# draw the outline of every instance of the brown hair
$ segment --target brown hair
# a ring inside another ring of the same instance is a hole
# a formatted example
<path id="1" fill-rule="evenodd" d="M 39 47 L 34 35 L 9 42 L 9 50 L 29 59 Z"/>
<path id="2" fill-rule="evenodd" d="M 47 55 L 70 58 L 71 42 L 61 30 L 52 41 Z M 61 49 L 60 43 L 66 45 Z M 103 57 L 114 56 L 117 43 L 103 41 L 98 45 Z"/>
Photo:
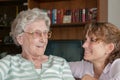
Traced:
<path id="1" fill-rule="evenodd" d="M 97 40 L 101 40 L 108 44 L 109 43 L 113 43 L 115 46 L 114 50 L 112 52 L 106 61 L 106 64 L 110 62 L 111 64 L 115 59 L 120 58 L 120 29 L 116 26 L 110 23 L 106 22 L 93 22 L 95 23 L 90 23 L 87 25 L 86 26 L 87 31 L 86 31 L 88 35 L 89 37 L 90 35 L 90 37 L 94 35 L 95 37 L 96 35 Z"/>

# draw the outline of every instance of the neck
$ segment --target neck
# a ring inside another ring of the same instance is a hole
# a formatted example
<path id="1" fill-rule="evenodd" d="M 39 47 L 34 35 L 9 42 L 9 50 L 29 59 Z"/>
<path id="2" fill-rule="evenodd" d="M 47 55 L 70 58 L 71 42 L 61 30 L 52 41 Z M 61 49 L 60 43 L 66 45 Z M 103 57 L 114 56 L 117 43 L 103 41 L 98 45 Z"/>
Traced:
<path id="1" fill-rule="evenodd" d="M 99 78 L 102 73 L 104 69 L 105 65 L 100 63 L 100 65 L 98 62 L 97 64 L 93 64 L 94 68 L 94 77 L 98 79 L 99 79 Z"/>
<path id="2" fill-rule="evenodd" d="M 47 61 L 48 61 L 48 56 L 45 55 L 33 56 L 29 54 L 22 53 L 22 57 L 30 61 L 34 64 L 35 68 L 41 68 L 42 64 L 43 63 Z"/>

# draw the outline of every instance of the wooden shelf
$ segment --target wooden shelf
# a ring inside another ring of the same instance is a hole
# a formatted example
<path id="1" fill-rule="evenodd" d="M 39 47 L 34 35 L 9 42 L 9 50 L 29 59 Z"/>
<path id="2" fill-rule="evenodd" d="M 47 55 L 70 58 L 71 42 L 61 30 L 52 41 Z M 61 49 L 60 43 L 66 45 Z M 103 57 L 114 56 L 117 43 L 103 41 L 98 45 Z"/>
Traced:
<path id="1" fill-rule="evenodd" d="M 57 28 L 64 27 L 77 27 L 86 26 L 84 25 L 88 22 L 80 23 L 82 22 L 78 23 L 67 23 L 57 24 L 53 24 L 50 26 L 54 28 L 59 27 Z"/>
<path id="2" fill-rule="evenodd" d="M 42 2 L 53 2 L 64 1 L 71 1 L 69 0 L 35 0 L 33 1 Z"/>

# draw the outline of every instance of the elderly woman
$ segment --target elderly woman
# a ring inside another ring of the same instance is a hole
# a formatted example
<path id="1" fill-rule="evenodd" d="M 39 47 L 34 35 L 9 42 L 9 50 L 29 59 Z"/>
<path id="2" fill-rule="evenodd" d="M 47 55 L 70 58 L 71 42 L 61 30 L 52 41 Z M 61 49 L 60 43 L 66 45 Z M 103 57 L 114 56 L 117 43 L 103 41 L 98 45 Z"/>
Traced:
<path id="1" fill-rule="evenodd" d="M 33 9 L 20 12 L 14 21 L 13 21 L 11 29 L 11 33 L 10 33 L 15 43 L 16 44 L 20 46 L 21 46 L 22 50 L 21 54 L 18 54 L 14 56 L 11 56 L 9 55 L 0 60 L 0 80 L 74 80 L 69 66 L 65 59 L 59 57 L 53 56 L 52 55 L 48 56 L 44 55 L 45 50 L 48 42 L 48 39 L 50 36 L 51 35 L 49 31 L 50 31 L 50 20 L 46 12 L 37 8 L 35 8 Z"/>
<path id="2" fill-rule="evenodd" d="M 97 23 L 89 23 L 91 24 L 87 25 L 86 38 L 85 43 L 84 41 L 83 47 L 85 50 L 84 55 L 84 59 L 86 59 L 81 61 L 75 62 L 70 62 L 70 66 L 74 76 L 78 78 L 81 78 L 81 80 L 120 80 L 120 32 L 119 28 L 112 24 L 111 23 L 103 22 L 99 23 L 99 22 Z"/>

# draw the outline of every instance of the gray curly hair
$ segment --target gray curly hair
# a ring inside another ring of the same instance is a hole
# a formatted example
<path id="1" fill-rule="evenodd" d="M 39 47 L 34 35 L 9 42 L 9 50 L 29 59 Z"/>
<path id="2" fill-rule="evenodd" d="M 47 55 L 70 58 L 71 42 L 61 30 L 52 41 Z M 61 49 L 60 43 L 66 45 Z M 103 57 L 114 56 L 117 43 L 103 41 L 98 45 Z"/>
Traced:
<path id="1" fill-rule="evenodd" d="M 48 16 L 46 11 L 45 13 L 45 10 L 43 10 L 36 8 L 32 8 L 34 9 L 29 9 L 25 11 L 21 11 L 14 20 L 11 26 L 11 30 L 10 35 L 13 39 L 14 43 L 19 46 L 19 43 L 18 43 L 16 38 L 18 35 L 23 33 L 26 26 L 28 24 L 35 21 L 36 20 L 45 20 L 46 25 L 49 31 L 50 29 L 50 22 L 51 24 L 50 19 Z"/>

